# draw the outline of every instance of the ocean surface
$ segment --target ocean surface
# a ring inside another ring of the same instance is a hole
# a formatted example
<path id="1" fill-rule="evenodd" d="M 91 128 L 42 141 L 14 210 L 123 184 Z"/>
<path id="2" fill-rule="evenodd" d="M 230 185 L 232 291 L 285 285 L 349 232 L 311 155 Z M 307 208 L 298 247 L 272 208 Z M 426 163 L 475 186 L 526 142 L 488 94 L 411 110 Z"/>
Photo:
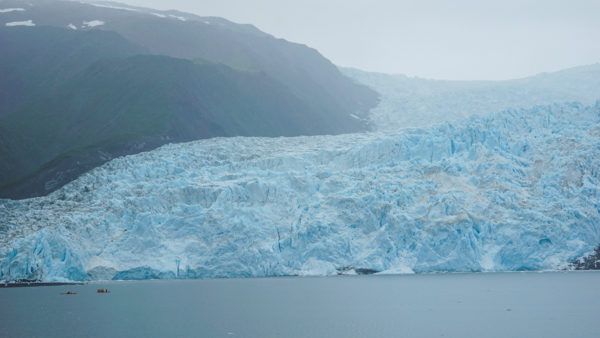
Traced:
<path id="1" fill-rule="evenodd" d="M 320 278 L 284 278 L 115 282 L 82 285 L 0 289 L 0 337 L 254 337 L 258 338 L 281 337 L 325 337 L 329 338 L 370 337 L 526 337 L 531 338 L 600 337 L 600 272 L 528 272 L 522 273 L 436 274 L 386 276 L 347 276 Z M 110 294 L 97 294 L 97 288 L 109 288 Z M 72 290 L 77 295 L 61 295 Z"/>

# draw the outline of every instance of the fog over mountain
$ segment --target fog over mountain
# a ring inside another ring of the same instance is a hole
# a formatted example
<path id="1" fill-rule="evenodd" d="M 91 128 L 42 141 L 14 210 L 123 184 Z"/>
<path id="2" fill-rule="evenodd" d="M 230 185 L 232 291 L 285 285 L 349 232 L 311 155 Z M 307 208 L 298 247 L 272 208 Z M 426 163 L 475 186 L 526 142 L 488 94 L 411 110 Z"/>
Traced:
<path id="1" fill-rule="evenodd" d="M 126 0 L 131 4 L 167 9 L 175 8 L 203 15 L 221 16 L 242 23 L 251 23 L 276 36 L 307 44 L 316 48 L 338 65 L 385 73 L 405 74 L 424 78 L 462 80 L 504 80 L 530 76 L 543 72 L 551 72 L 571 67 L 594 63 L 600 61 L 600 25 L 600 2 L 595 0 L 577 0 L 573 1 L 553 0 L 544 1 L 530 0 L 483 1 L 473 0 L 423 0 L 419 1 L 403 0 L 324 0 L 287 1 L 273 0 L 204 0 L 200 1 L 186 0 Z"/>

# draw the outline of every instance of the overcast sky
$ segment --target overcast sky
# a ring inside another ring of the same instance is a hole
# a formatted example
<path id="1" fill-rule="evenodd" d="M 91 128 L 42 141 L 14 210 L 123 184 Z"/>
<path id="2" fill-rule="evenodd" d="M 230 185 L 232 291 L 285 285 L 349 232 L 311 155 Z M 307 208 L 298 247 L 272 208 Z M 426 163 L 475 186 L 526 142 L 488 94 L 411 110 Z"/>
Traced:
<path id="1" fill-rule="evenodd" d="M 306 44 L 317 49 L 336 64 L 368 70 L 442 79 L 508 79 L 585 64 L 600 62 L 600 0 L 422 0 L 416 1 L 394 0 L 135 0 L 123 0 L 129 4 L 163 9 L 176 9 L 208 16 L 220 16 L 236 22 L 253 24 L 262 30 L 285 39 Z"/>

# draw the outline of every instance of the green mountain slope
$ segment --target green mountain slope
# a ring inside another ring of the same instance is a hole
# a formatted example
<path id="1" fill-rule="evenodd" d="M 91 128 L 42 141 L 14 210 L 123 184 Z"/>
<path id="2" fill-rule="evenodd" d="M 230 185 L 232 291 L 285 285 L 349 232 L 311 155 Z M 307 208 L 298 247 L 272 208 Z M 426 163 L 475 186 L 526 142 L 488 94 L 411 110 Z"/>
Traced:
<path id="1" fill-rule="evenodd" d="M 199 58 L 217 63 L 222 63 L 236 69 L 262 71 L 289 87 L 295 95 L 306 100 L 326 114 L 354 114 L 362 117 L 377 103 L 377 94 L 365 86 L 359 85 L 342 74 L 334 65 L 315 50 L 303 45 L 276 38 L 257 29 L 253 26 L 237 24 L 221 18 L 205 17 L 174 11 L 162 11 L 133 7 L 118 3 L 97 1 L 86 3 L 71 1 L 45 0 L 4 0 L 3 7 L 23 7 L 26 11 L 9 13 L 0 17 L 0 26 L 3 21 L 33 20 L 36 25 L 47 25 L 65 27 L 71 24 L 80 29 L 90 29 L 83 22 L 97 21 L 102 23 L 92 29 L 115 31 L 130 41 L 146 49 L 151 53 L 193 60 Z"/>
<path id="2" fill-rule="evenodd" d="M 36 28 L 20 27 L 16 28 L 0 28 L 0 46 L 3 46 L 0 56 L 0 117 L 15 110 L 32 99 L 41 95 L 49 94 L 53 87 L 61 83 L 80 72 L 93 63 L 104 58 L 130 56 L 145 52 L 143 48 L 139 47 L 113 32 L 96 30 L 78 32 L 61 28 L 50 27 Z"/>
<path id="3" fill-rule="evenodd" d="M 357 131 L 365 128 L 364 122 L 351 118 L 342 119 L 332 114 L 323 114 L 319 108 L 294 94 L 286 85 L 259 71 L 242 71 L 206 61 L 193 61 L 157 55 L 135 55 L 144 50 L 111 32 L 93 31 L 73 31 L 50 27 L 0 29 L 0 41 L 20 41 L 11 45 L 11 52 L 0 55 L 0 63 L 14 65 L 2 69 L 7 76 L 0 80 L 3 94 L 17 99 L 0 104 L 5 112 L 0 119 L 0 197 L 22 198 L 47 194 L 87 171 L 115 157 L 152 149 L 164 144 L 218 136 L 260 136 L 309 135 Z M 55 56 L 27 58 L 26 54 Z M 22 83 L 19 87 L 11 86 L 13 79 Z"/>
<path id="4" fill-rule="evenodd" d="M 376 93 L 341 74 L 335 66 L 313 49 L 272 37 L 250 25 L 239 25 L 220 18 L 206 18 L 184 13 L 136 8 L 113 8 L 121 6 L 110 3 L 95 5 L 77 2 L 52 0 L 0 0 L 0 8 L 21 8 L 25 10 L 1 13 L 0 22 L 0 124 L 0 198 L 23 198 L 46 195 L 85 172 L 115 157 L 152 149 L 167 143 L 219 136 L 283 136 L 333 134 L 363 131 L 369 128 L 366 121 L 355 116 L 365 116 L 378 100 Z M 8 27 L 5 23 L 29 20 L 35 23 L 35 27 Z"/>

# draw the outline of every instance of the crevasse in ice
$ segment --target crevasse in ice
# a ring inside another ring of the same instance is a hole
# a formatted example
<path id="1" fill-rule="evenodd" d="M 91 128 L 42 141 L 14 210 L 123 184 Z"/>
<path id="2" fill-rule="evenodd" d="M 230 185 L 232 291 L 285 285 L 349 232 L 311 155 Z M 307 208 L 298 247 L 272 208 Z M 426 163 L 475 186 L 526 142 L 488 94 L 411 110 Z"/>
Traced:
<path id="1" fill-rule="evenodd" d="M 589 106 L 573 103 L 508 111 L 422 129 L 336 136 L 283 138 L 222 138 L 165 146 L 150 152 L 116 159 L 94 170 L 49 196 L 22 201 L 0 201 L 0 280 L 36 279 L 49 280 L 184 278 L 332 274 L 353 269 L 368 269 L 385 272 L 488 271 L 555 269 L 590 251 L 600 243 L 600 104 Z"/>

